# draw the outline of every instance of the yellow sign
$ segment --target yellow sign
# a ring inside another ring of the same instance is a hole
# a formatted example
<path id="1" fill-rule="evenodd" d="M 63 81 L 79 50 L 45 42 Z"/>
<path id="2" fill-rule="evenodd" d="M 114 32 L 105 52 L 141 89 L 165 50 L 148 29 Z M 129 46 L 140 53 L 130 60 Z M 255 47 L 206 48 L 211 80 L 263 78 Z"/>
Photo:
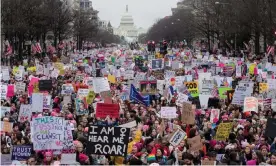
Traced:
<path id="1" fill-rule="evenodd" d="M 95 100 L 96 93 L 95 95 L 94 91 L 90 90 L 87 96 L 87 99 L 86 100 L 88 104 L 94 103 L 93 102 L 94 98 Z"/>
<path id="2" fill-rule="evenodd" d="M 63 63 L 57 62 L 53 64 L 54 68 L 58 69 L 59 71 L 59 75 L 64 75 L 65 74 L 64 65 Z"/>
<path id="3" fill-rule="evenodd" d="M 116 77 L 112 75 L 109 74 L 108 77 L 108 81 L 111 83 L 116 83 Z"/>
<path id="4" fill-rule="evenodd" d="M 29 67 L 28 66 L 27 71 L 31 72 L 35 72 L 36 70 L 36 66 L 32 66 L 34 67 Z"/>
<path id="5" fill-rule="evenodd" d="M 232 129 L 232 123 L 220 123 L 218 127 L 218 128 L 215 139 L 218 141 L 226 141 L 226 140 L 229 136 L 230 133 Z"/>
<path id="6" fill-rule="evenodd" d="M 254 70 L 256 66 L 256 64 L 252 63 L 254 64 L 250 64 L 249 69 L 249 74 L 254 74 Z"/>
<path id="7" fill-rule="evenodd" d="M 186 82 L 184 83 L 190 93 L 192 97 L 196 97 L 199 96 L 198 83 L 197 81 L 192 81 L 190 82 Z"/>
<path id="8" fill-rule="evenodd" d="M 259 93 L 263 93 L 268 91 L 268 83 L 259 83 Z"/>

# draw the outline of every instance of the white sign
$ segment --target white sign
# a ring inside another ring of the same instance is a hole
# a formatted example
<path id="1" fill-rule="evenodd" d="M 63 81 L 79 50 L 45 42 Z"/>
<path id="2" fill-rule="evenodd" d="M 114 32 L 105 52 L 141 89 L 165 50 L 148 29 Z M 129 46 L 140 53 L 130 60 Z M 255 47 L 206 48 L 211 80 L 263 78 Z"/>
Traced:
<path id="1" fill-rule="evenodd" d="M 132 70 L 126 70 L 125 73 L 124 78 L 129 80 L 130 79 L 134 79 L 134 71 Z"/>
<path id="2" fill-rule="evenodd" d="M 14 74 L 15 74 L 15 80 L 20 81 L 23 79 L 23 70 L 16 70 Z"/>
<path id="3" fill-rule="evenodd" d="M 2 106 L 0 107 L 1 109 L 1 117 L 4 117 L 6 113 L 6 112 L 10 112 L 11 107 L 6 107 Z"/>
<path id="4" fill-rule="evenodd" d="M 188 97 L 189 98 L 187 95 L 180 93 L 179 92 L 178 97 L 176 101 L 176 104 L 181 107 L 183 103 L 184 102 L 188 101 Z"/>
<path id="5" fill-rule="evenodd" d="M 171 138 L 169 142 L 174 146 L 175 146 L 179 145 L 182 140 L 184 140 L 185 136 L 186 138 L 186 133 L 183 131 L 179 129 L 173 134 L 173 136 Z"/>
<path id="6" fill-rule="evenodd" d="M 89 90 L 90 89 L 78 89 L 78 98 L 83 99 L 83 98 L 88 96 Z"/>
<path id="7" fill-rule="evenodd" d="M 105 91 L 110 91 L 110 87 L 108 81 L 108 79 L 106 78 L 97 78 L 93 79 L 93 85 L 94 91 L 95 93 L 99 93 Z"/>
<path id="8" fill-rule="evenodd" d="M 32 110 L 31 111 L 32 106 L 30 104 L 26 105 L 27 104 L 21 104 L 20 107 L 19 115 L 18 117 L 18 121 L 24 123 L 22 122 L 29 121 L 31 120 Z"/>
<path id="9" fill-rule="evenodd" d="M 7 97 L 7 85 L 0 85 L 1 87 L 1 99 L 6 99 Z"/>
<path id="10" fill-rule="evenodd" d="M 31 98 L 32 104 L 32 112 L 42 112 L 43 110 L 43 94 L 41 93 L 33 93 L 32 96 L 32 100 Z"/>
<path id="11" fill-rule="evenodd" d="M 161 118 L 170 119 L 172 119 L 177 117 L 176 110 L 177 112 L 176 107 L 161 107 Z"/>
<path id="12" fill-rule="evenodd" d="M 212 123 L 217 123 L 219 121 L 220 111 L 219 109 L 213 109 L 211 110 L 210 121 Z"/>
<path id="13" fill-rule="evenodd" d="M 67 165 L 76 165 L 77 161 L 76 163 L 76 153 L 62 153 L 61 156 L 60 164 Z"/>
<path id="14" fill-rule="evenodd" d="M 72 84 L 64 84 L 62 85 L 62 89 L 61 94 L 63 94 L 61 95 L 70 94 L 74 92 L 74 88 Z"/>
<path id="15" fill-rule="evenodd" d="M 136 121 L 132 121 L 132 122 L 127 123 L 117 126 L 120 127 L 133 128 L 137 126 L 137 125 Z"/>
<path id="16" fill-rule="evenodd" d="M 5 82 L 6 81 L 10 80 L 9 69 L 7 68 L 2 68 L 2 78 Z"/>
<path id="17" fill-rule="evenodd" d="M 162 94 L 163 94 L 164 90 L 165 80 L 157 80 L 157 90 L 159 90 L 159 93 Z"/>
<path id="18" fill-rule="evenodd" d="M 244 111 L 242 112 L 250 112 L 252 111 L 258 113 L 258 99 L 254 97 L 245 97 L 244 102 Z"/>
<path id="19" fill-rule="evenodd" d="M 50 109 L 51 105 L 51 95 L 43 95 L 43 109 Z"/>

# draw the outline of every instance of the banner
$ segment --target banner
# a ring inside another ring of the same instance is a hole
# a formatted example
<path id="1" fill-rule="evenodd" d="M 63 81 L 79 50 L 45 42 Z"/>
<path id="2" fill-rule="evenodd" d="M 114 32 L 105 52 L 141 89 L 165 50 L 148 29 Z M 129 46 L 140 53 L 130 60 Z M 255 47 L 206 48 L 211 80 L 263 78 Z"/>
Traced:
<path id="1" fill-rule="evenodd" d="M 59 117 L 45 116 L 44 117 L 34 118 L 31 122 L 31 136 L 33 144 L 34 150 L 50 150 L 57 149 L 61 150 L 63 148 L 64 134 L 65 123 L 63 118 Z"/>
<path id="2" fill-rule="evenodd" d="M 126 156 L 128 147 L 130 133 L 130 129 L 129 128 L 115 127 L 95 126 L 90 126 L 89 128 L 87 146 L 86 152 L 89 154 L 105 155 L 114 156 Z"/>
<path id="3" fill-rule="evenodd" d="M 258 113 L 258 99 L 254 97 L 245 97 L 244 102 L 244 108 L 243 112 L 250 112 L 252 111 Z"/>
<path id="4" fill-rule="evenodd" d="M 19 115 L 18 117 L 18 121 L 22 123 L 26 121 L 30 121 L 31 120 L 32 110 L 32 106 L 29 104 L 21 104 L 20 107 Z"/>
<path id="5" fill-rule="evenodd" d="M 184 101 L 182 108 L 182 116 L 181 121 L 186 124 L 194 124 L 195 122 L 195 113 L 193 109 L 192 104 L 185 102 Z"/>
<path id="6" fill-rule="evenodd" d="M 33 147 L 32 145 L 14 145 L 16 146 L 12 146 L 11 160 L 24 161 L 25 161 L 32 155 Z"/>
<path id="7" fill-rule="evenodd" d="M 173 119 L 177 117 L 177 115 L 176 110 L 177 112 L 176 107 L 161 107 L 161 112 L 160 110 L 161 114 L 161 118 L 166 119 Z"/>
<path id="8" fill-rule="evenodd" d="M 101 103 L 97 103 L 96 112 L 96 117 L 99 118 L 107 118 L 105 117 L 110 116 L 112 118 L 119 118 L 119 112 L 120 108 L 118 104 L 111 104 Z"/>
<path id="9" fill-rule="evenodd" d="M 197 81 L 193 81 L 191 82 L 186 82 L 184 83 L 190 93 L 192 97 L 198 97 L 199 96 L 198 83 Z"/>
<path id="10" fill-rule="evenodd" d="M 175 131 L 173 135 L 169 141 L 173 146 L 178 146 L 183 139 L 184 141 L 185 136 L 186 138 L 186 133 L 183 131 L 179 129 L 176 130 L 178 131 Z"/>
<path id="11" fill-rule="evenodd" d="M 228 138 L 232 128 L 232 123 L 220 123 L 217 130 L 215 139 L 218 141 L 226 141 L 227 137 Z"/>
<path id="12" fill-rule="evenodd" d="M 52 80 L 39 80 L 39 90 L 42 91 L 51 91 L 52 89 Z"/>

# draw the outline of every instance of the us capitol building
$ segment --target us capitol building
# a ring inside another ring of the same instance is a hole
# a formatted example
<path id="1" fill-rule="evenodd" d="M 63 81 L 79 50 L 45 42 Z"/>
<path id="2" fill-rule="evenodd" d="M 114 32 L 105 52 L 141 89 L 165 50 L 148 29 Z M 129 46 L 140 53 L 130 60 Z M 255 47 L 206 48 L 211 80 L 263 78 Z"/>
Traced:
<path id="1" fill-rule="evenodd" d="M 137 41 L 139 35 L 143 33 L 146 33 L 146 30 L 142 28 L 137 28 L 134 23 L 134 21 L 131 14 L 129 13 L 128 12 L 128 4 L 126 7 L 126 11 L 123 15 L 121 19 L 120 24 L 118 28 L 114 28 L 113 31 L 115 35 L 123 36 L 127 42 L 133 42 Z"/>

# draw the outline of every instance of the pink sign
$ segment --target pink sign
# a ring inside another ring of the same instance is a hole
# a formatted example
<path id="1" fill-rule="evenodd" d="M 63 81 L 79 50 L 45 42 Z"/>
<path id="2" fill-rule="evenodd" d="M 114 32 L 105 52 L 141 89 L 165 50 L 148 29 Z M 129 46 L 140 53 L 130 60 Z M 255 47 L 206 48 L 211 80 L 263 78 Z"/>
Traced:
<path id="1" fill-rule="evenodd" d="M 13 97 L 14 95 L 15 90 L 14 89 L 14 85 L 8 85 L 7 90 L 7 97 Z"/>

